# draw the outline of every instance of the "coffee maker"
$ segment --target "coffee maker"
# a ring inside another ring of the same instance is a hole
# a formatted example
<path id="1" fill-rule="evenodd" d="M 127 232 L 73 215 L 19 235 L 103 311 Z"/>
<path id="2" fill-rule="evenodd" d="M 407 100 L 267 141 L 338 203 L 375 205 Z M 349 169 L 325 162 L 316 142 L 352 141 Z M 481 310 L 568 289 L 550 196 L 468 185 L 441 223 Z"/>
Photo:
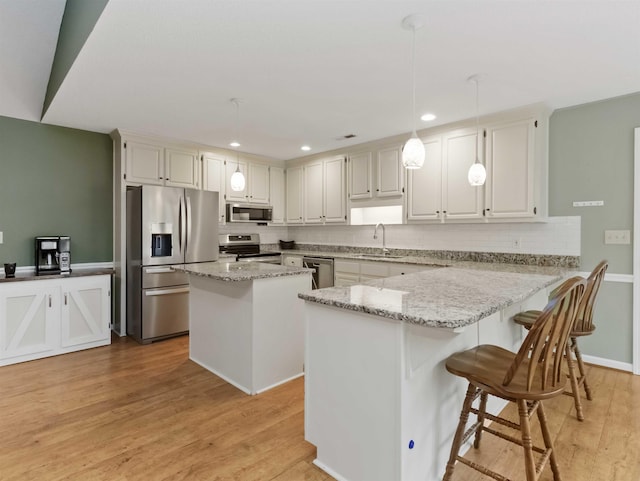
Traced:
<path id="1" fill-rule="evenodd" d="M 70 263 L 70 237 L 66 236 L 45 236 L 45 237 L 35 237 L 35 259 L 36 275 L 68 274 L 71 272 Z"/>

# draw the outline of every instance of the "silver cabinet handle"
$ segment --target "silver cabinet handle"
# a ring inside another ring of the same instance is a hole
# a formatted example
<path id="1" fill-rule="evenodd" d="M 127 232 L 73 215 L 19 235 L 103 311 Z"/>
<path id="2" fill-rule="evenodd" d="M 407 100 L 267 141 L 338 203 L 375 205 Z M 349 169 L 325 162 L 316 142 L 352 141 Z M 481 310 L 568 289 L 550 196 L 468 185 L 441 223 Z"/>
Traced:
<path id="1" fill-rule="evenodd" d="M 64 304 L 67 305 L 67 293 L 65 293 L 64 296 Z"/>
<path id="2" fill-rule="evenodd" d="M 189 293 L 189 289 L 187 286 L 182 288 L 162 289 L 145 290 L 145 296 L 158 296 L 172 294 L 185 293 Z"/>
<path id="3" fill-rule="evenodd" d="M 52 306 L 51 295 L 48 295 L 48 306 L 50 307 Z"/>

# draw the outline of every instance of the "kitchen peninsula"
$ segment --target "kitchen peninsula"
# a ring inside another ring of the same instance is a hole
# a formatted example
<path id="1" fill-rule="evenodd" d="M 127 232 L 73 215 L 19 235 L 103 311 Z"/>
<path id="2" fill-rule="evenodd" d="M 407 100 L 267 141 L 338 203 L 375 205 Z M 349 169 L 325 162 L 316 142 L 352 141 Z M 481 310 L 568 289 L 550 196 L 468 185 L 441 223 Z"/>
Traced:
<path id="1" fill-rule="evenodd" d="M 409 480 L 436 481 L 442 477 L 466 388 L 465 381 L 446 372 L 443 361 L 451 354 L 481 344 L 494 344 L 516 351 L 523 339 L 521 329 L 509 319 L 517 311 L 545 306 L 548 291 L 564 277 L 560 269 L 492 264 L 487 269 L 450 267 L 372 281 L 362 285 L 329 288 L 299 294 L 305 301 L 305 438 L 318 448 L 315 464 L 337 479 L 343 481 Z M 488 404 L 488 410 L 496 414 L 502 407 L 500 403 Z"/>
<path id="2" fill-rule="evenodd" d="M 298 293 L 311 290 L 311 270 L 257 262 L 212 262 L 175 266 L 189 274 L 190 289 L 189 304 L 190 313 L 189 326 L 190 332 L 189 347 L 190 359 L 207 369 L 248 394 L 256 394 L 303 375 L 304 345 L 303 301 L 297 298 Z"/>

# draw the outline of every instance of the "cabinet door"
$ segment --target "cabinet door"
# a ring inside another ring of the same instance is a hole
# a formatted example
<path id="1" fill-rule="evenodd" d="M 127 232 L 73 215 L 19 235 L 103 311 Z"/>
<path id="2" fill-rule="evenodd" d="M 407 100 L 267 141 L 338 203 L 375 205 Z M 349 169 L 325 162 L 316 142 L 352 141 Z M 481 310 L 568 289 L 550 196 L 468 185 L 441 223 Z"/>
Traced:
<path id="1" fill-rule="evenodd" d="M 110 276 L 92 276 L 66 279 L 63 285 L 61 317 L 61 344 L 63 348 L 99 341 L 108 340 L 110 335 L 109 325 L 110 321 Z"/>
<path id="2" fill-rule="evenodd" d="M 160 145 L 149 143 L 143 143 L 131 141 L 125 141 L 124 145 L 125 149 L 125 173 L 127 182 L 145 184 L 164 185 L 164 148 Z"/>
<path id="3" fill-rule="evenodd" d="M 441 190 L 442 182 L 441 174 L 442 154 L 442 143 L 440 137 L 433 137 L 424 140 L 425 150 L 425 163 L 421 169 L 411 169 L 407 171 L 408 194 L 407 201 L 407 216 L 408 220 L 435 220 L 440 218 L 442 198 Z"/>
<path id="4" fill-rule="evenodd" d="M 321 223 L 323 220 L 323 206 L 324 166 L 322 161 L 303 166 L 304 188 L 304 195 L 303 193 L 304 204 L 303 215 L 305 223 Z"/>
<path id="5" fill-rule="evenodd" d="M 269 171 L 269 184 L 270 202 L 269 202 L 273 209 L 272 214 L 272 224 L 282 224 L 285 220 L 285 173 L 283 168 L 270 166 Z"/>
<path id="6" fill-rule="evenodd" d="M 350 199 L 367 199 L 372 197 L 372 155 L 369 151 L 350 155 L 349 162 L 349 195 Z"/>
<path id="7" fill-rule="evenodd" d="M 199 188 L 199 170 L 198 153 L 195 151 L 171 149 L 167 148 L 165 151 L 165 185 L 176 187 L 191 188 L 195 189 Z"/>
<path id="8" fill-rule="evenodd" d="M 483 217 L 483 188 L 471 186 L 468 181 L 468 170 L 475 161 L 476 155 L 476 143 L 483 140 L 477 136 L 477 129 L 465 129 L 446 134 L 443 138 L 443 211 L 446 219 L 470 219 Z M 482 150 L 479 143 L 478 152 L 482 163 Z"/>
<path id="9" fill-rule="evenodd" d="M 214 191 L 219 193 L 219 222 L 224 224 L 225 218 L 225 159 L 221 156 L 210 153 L 205 153 L 201 155 L 203 176 L 203 190 Z"/>
<path id="10" fill-rule="evenodd" d="M 19 282 L 11 285 L 3 285 L 0 289 L 0 359 L 8 359 L 24 356 L 25 360 L 41 356 L 37 354 L 55 350 L 58 344 L 57 329 L 59 325 L 60 302 L 60 289 L 47 281 Z"/>
<path id="11" fill-rule="evenodd" d="M 247 167 L 247 163 L 242 161 L 238 161 L 234 160 L 227 160 L 225 167 L 225 179 L 226 201 L 244 202 L 248 202 L 248 188 Z M 242 172 L 245 178 L 245 188 L 241 191 L 235 191 L 231 189 L 231 182 L 230 184 L 231 177 L 238 167 L 241 172 Z"/>
<path id="12" fill-rule="evenodd" d="M 346 162 L 344 157 L 337 157 L 337 158 L 324 161 L 324 201 L 323 218 L 325 222 L 332 223 L 344 223 L 346 220 L 346 195 L 345 190 L 346 180 L 345 176 L 346 170 Z"/>
<path id="13" fill-rule="evenodd" d="M 292 167 L 286 169 L 286 222 L 289 224 L 299 224 L 303 222 L 303 217 L 302 213 L 303 209 L 303 167 Z"/>
<path id="14" fill-rule="evenodd" d="M 376 197 L 396 197 L 402 195 L 403 184 L 402 179 L 401 146 L 396 146 L 379 150 L 377 154 L 377 172 Z"/>
<path id="15" fill-rule="evenodd" d="M 249 203 L 269 204 L 269 166 L 264 164 L 250 163 L 248 166 L 250 186 L 249 195 Z"/>
<path id="16" fill-rule="evenodd" d="M 486 215 L 492 217 L 534 217 L 534 138 L 535 132 L 534 119 L 524 119 L 524 120 L 487 127 L 487 152 Z"/>

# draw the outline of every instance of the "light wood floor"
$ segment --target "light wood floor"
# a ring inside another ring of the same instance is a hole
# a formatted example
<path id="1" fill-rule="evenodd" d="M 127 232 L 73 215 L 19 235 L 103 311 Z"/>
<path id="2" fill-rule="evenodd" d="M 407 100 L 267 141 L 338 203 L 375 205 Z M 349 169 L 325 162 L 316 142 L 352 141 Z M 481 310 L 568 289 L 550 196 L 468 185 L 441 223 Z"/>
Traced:
<path id="1" fill-rule="evenodd" d="M 96 480 L 123 481 L 198 480 L 315 481 L 332 479 L 312 464 L 316 448 L 303 440 L 303 380 L 299 379 L 257 396 L 250 397 L 188 360 L 188 337 L 182 337 L 142 347 L 129 339 L 115 339 L 111 346 L 0 368 L 0 481 Z M 589 374 L 595 395 L 594 401 L 585 403 L 586 422 L 580 424 L 574 417 L 570 398 L 564 396 L 545 405 L 554 435 L 564 481 L 640 481 L 640 377 L 607 369 L 591 368 Z M 473 454 L 515 480 L 522 480 L 520 452 L 485 434 L 482 447 Z M 485 478 L 459 464 L 454 475 L 455 481 L 478 481 Z M 548 468 L 544 480 L 552 479 Z"/>

